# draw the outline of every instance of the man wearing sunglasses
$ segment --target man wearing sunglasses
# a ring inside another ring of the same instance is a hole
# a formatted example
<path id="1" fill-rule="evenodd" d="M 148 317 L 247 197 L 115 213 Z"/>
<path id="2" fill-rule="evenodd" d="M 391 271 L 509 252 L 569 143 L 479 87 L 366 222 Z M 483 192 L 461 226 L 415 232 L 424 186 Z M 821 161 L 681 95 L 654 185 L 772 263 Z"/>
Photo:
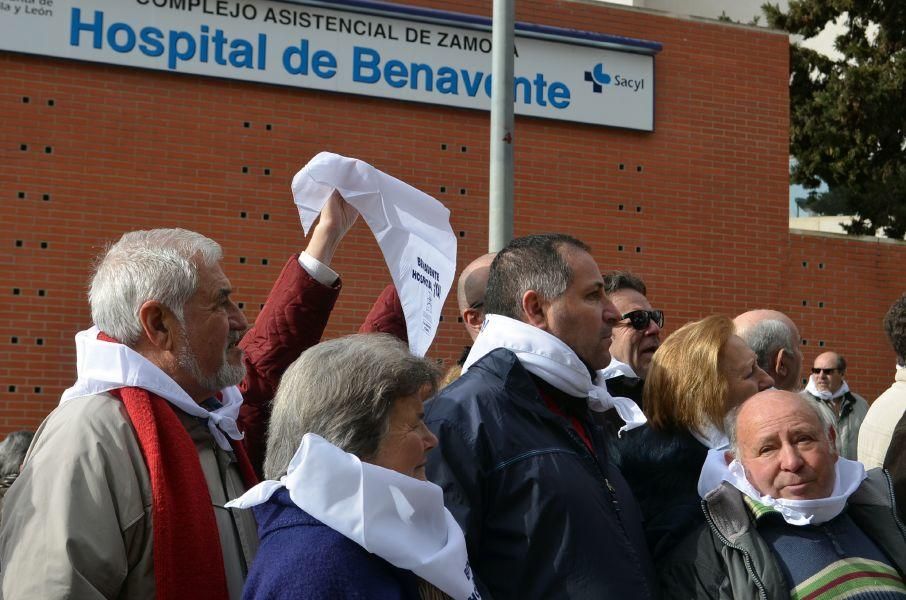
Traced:
<path id="1" fill-rule="evenodd" d="M 621 316 L 620 320 L 613 329 L 613 342 L 611 346 L 612 361 L 601 373 L 607 381 L 607 386 L 610 393 L 615 396 L 629 397 L 641 406 L 644 381 L 647 375 L 652 357 L 660 344 L 661 331 L 664 324 L 664 311 L 653 309 L 647 298 L 647 287 L 640 278 L 627 271 L 612 271 L 604 274 L 605 292 L 608 298 L 614 305 Z"/>
<path id="2" fill-rule="evenodd" d="M 868 404 L 862 397 L 850 391 L 848 384 L 845 380 L 846 362 L 843 356 L 833 352 L 825 352 L 816 357 L 804 395 L 818 402 L 837 431 L 837 444 L 840 455 L 851 460 L 856 460 L 859 429 L 868 411 Z"/>

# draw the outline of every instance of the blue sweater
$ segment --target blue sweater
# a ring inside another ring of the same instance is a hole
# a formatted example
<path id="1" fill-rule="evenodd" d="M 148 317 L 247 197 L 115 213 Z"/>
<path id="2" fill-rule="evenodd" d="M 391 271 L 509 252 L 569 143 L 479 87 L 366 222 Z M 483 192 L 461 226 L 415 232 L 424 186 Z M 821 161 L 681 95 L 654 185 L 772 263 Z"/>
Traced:
<path id="1" fill-rule="evenodd" d="M 787 524 L 776 511 L 762 509 L 755 513 L 759 533 L 771 549 L 788 583 L 792 598 L 844 597 L 850 600 L 883 600 L 906 599 L 906 586 L 889 559 L 845 512 L 824 524 L 812 526 L 795 526 Z M 751 507 L 753 503 L 746 498 L 747 504 Z"/>
<path id="2" fill-rule="evenodd" d="M 336 599 L 340 598 L 385 600 L 418 599 L 417 578 L 410 572 L 399 569 L 350 540 L 300 509 L 292 502 L 286 489 L 281 489 L 267 502 L 253 508 L 259 529 L 260 546 L 249 573 L 243 593 L 243 599 Z"/>

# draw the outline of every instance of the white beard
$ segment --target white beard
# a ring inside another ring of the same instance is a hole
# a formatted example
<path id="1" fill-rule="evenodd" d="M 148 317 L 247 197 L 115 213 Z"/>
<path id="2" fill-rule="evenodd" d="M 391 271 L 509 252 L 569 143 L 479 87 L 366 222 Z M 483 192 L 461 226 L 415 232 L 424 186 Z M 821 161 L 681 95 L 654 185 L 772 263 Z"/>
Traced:
<path id="1" fill-rule="evenodd" d="M 245 364 L 241 360 L 237 365 L 230 364 L 227 355 L 228 349 L 224 349 L 222 363 L 216 372 L 210 375 L 206 375 L 202 373 L 196 357 L 189 348 L 188 340 L 184 339 L 184 344 L 178 355 L 178 365 L 187 372 L 199 386 L 214 393 L 228 387 L 238 385 L 244 378 L 246 374 Z"/>

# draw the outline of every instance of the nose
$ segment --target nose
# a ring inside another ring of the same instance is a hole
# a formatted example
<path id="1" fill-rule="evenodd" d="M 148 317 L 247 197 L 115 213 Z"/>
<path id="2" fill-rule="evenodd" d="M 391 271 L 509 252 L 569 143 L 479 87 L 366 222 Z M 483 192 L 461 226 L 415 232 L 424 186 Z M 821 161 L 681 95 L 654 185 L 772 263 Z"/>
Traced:
<path id="1" fill-rule="evenodd" d="M 423 424 L 425 434 L 422 437 L 422 441 L 424 448 L 424 452 L 426 453 L 437 446 L 438 442 L 438 438 L 434 435 L 432 431 Z"/>
<path id="2" fill-rule="evenodd" d="M 659 336 L 662 329 L 661 328 L 654 319 L 650 319 L 648 326 L 645 330 L 645 334 L 650 335 Z"/>
<path id="3" fill-rule="evenodd" d="M 780 450 L 781 459 L 780 466 L 782 470 L 795 473 L 802 467 L 803 463 L 802 457 L 800 455 L 797 446 L 793 444 L 784 444 Z"/>
<path id="4" fill-rule="evenodd" d="M 613 303 L 608 299 L 605 296 L 602 303 L 602 320 L 612 327 L 614 326 L 619 322 L 621 315 Z"/>
<path id="5" fill-rule="evenodd" d="M 775 382 L 773 378 L 762 369 L 760 367 L 756 367 L 758 373 L 757 377 L 758 383 L 758 391 L 762 391 L 769 388 L 773 387 Z"/>
<path id="6" fill-rule="evenodd" d="M 232 330 L 240 331 L 244 333 L 249 327 L 248 321 L 243 311 L 235 303 L 231 302 L 230 326 Z"/>

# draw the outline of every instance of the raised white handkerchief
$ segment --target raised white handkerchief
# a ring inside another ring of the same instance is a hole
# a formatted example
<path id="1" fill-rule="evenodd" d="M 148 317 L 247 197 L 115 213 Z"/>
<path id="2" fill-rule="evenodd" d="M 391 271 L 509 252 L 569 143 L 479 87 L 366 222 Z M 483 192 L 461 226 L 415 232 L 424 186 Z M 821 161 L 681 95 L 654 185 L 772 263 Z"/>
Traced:
<path id="1" fill-rule="evenodd" d="M 449 210 L 434 198 L 362 161 L 322 151 L 296 174 L 292 183 L 293 194 L 306 235 L 335 189 L 349 204 L 358 210 L 374 234 L 389 269 L 400 299 L 406 321 L 410 351 L 423 357 L 434 338 L 444 302 L 452 286 L 456 265 L 457 239 L 449 223 Z"/>

